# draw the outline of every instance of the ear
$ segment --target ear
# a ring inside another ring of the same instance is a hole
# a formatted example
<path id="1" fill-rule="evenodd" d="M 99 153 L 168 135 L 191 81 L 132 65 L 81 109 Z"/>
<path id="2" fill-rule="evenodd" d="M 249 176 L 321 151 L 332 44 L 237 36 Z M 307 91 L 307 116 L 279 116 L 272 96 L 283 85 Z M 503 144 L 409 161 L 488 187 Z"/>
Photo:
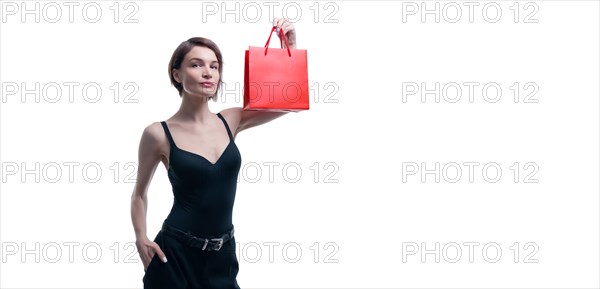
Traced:
<path id="1" fill-rule="evenodd" d="M 180 78 L 178 69 L 172 69 L 173 78 L 174 78 L 176 82 L 181 83 L 181 79 Z"/>

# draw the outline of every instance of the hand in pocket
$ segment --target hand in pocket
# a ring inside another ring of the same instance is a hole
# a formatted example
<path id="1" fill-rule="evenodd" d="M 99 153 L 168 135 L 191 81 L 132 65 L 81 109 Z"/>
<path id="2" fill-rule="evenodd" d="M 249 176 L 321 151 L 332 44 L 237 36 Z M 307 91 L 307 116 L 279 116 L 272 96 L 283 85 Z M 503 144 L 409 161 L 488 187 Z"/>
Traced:
<path id="1" fill-rule="evenodd" d="M 144 271 L 146 271 L 152 259 L 153 259 L 156 254 L 164 264 L 168 261 L 164 253 L 156 242 L 151 241 L 147 238 L 144 240 L 137 240 L 136 243 L 137 249 L 141 259 L 144 267 Z"/>

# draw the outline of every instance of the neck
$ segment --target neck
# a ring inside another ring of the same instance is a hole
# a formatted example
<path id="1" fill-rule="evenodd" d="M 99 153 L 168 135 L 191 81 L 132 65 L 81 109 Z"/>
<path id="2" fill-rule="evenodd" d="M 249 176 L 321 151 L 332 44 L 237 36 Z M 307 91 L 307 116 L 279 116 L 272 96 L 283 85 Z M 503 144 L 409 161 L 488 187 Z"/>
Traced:
<path id="1" fill-rule="evenodd" d="M 185 121 L 196 122 L 202 123 L 208 121 L 211 117 L 213 113 L 209 110 L 208 103 L 208 96 L 193 96 L 183 93 L 181 105 L 175 116 L 180 119 Z"/>

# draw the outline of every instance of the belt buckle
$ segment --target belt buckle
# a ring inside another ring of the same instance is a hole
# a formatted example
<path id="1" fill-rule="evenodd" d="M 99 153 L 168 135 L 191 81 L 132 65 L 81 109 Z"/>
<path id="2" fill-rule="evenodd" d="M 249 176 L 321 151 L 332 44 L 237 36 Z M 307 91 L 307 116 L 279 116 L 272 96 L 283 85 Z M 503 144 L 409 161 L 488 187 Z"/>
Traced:
<path id="1" fill-rule="evenodd" d="M 222 248 L 224 241 L 224 239 L 222 238 L 213 238 L 215 239 L 210 239 L 211 242 L 217 242 L 214 247 L 209 249 L 209 250 L 214 251 L 218 251 Z"/>

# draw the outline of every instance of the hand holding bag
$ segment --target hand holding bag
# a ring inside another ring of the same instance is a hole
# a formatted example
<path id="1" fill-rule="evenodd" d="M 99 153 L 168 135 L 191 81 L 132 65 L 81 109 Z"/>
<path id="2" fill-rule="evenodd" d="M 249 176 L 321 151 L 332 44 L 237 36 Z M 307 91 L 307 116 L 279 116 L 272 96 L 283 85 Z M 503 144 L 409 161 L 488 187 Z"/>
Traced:
<path id="1" fill-rule="evenodd" d="M 269 48 L 270 39 L 277 27 L 273 27 L 270 35 L 264 47 L 250 47 L 245 52 L 244 97 L 244 110 L 285 111 L 300 111 L 309 109 L 309 93 L 307 59 L 307 51 L 300 49 L 290 49 L 283 29 L 280 29 L 280 42 L 281 48 Z M 284 39 L 287 49 L 282 48 Z"/>

